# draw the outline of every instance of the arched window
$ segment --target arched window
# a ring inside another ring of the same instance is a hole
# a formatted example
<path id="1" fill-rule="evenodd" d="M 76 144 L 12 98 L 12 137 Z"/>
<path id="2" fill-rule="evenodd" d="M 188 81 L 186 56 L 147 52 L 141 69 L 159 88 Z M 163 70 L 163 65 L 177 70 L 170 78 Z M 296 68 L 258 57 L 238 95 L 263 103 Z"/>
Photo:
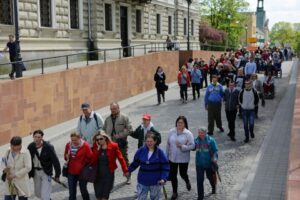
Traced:
<path id="1" fill-rule="evenodd" d="M 73 29 L 79 29 L 79 1 L 77 0 L 71 0 L 69 1 L 70 5 L 70 27 Z"/>
<path id="2" fill-rule="evenodd" d="M 0 0 L 0 24 L 4 24 L 11 25 L 13 24 L 13 8 L 12 1 L 10 0 Z"/>
<path id="3" fill-rule="evenodd" d="M 40 0 L 40 25 L 43 27 L 52 27 L 52 17 L 51 6 L 52 8 L 51 2 L 53 1 L 49 0 Z"/>

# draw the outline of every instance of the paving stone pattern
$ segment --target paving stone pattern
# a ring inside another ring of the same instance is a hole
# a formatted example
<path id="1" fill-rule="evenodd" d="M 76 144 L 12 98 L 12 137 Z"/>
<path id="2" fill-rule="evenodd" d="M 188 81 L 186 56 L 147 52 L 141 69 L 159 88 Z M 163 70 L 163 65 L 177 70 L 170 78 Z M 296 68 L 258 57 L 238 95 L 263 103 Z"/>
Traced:
<path id="1" fill-rule="evenodd" d="M 258 151 L 271 125 L 272 119 L 281 98 L 284 94 L 288 85 L 288 74 L 284 72 L 284 78 L 276 80 L 277 88 L 277 95 L 275 99 L 266 101 L 266 107 L 259 110 L 259 118 L 255 122 L 255 139 L 247 144 L 243 144 L 244 136 L 242 120 L 237 117 L 236 126 L 236 136 L 237 142 L 231 142 L 227 136 L 228 131 L 224 108 L 222 114 L 223 126 L 226 132 L 222 133 L 215 130 L 215 136 L 219 149 L 219 163 L 222 182 L 217 185 L 217 195 L 210 195 L 211 189 L 207 180 L 205 180 L 205 199 L 213 200 L 230 200 L 237 199 L 241 191 L 246 178 Z M 161 148 L 165 149 L 168 131 L 175 126 L 175 120 L 180 115 L 185 115 L 188 120 L 189 127 L 192 132 L 196 136 L 197 127 L 203 126 L 207 126 L 207 113 L 204 108 L 203 96 L 206 90 L 201 90 L 201 95 L 200 99 L 192 101 L 191 89 L 189 89 L 188 104 L 182 104 L 179 98 L 179 88 L 176 86 L 168 90 L 166 97 L 166 102 L 157 107 L 156 102 L 156 95 L 138 102 L 123 109 L 121 112 L 126 113 L 132 122 L 134 129 L 141 123 L 141 117 L 143 113 L 151 113 L 154 125 L 162 134 L 162 141 Z M 116 171 L 115 186 L 111 194 L 110 198 L 116 200 L 127 200 L 136 199 L 135 195 L 136 187 L 136 179 L 137 171 L 133 173 L 132 184 L 128 186 L 124 184 L 125 179 L 122 174 L 120 167 Z M 192 184 L 192 190 L 188 192 L 185 187 L 184 181 L 178 176 L 179 184 L 179 199 L 197 199 L 195 161 L 195 152 L 191 152 L 191 160 L 188 173 Z M 52 200 L 64 200 L 68 199 L 68 191 L 54 182 Z M 64 147 L 70 136 L 66 135 L 52 141 L 58 154 L 62 163 Z M 129 136 L 129 157 L 131 161 L 137 148 L 137 141 Z M 88 184 L 91 200 L 95 199 L 92 184 Z M 170 182 L 168 182 L 166 188 L 169 199 L 172 193 Z M 3 184 L 0 184 L 0 200 L 3 196 L 2 191 Z M 291 63 L 285 63 L 286 70 L 288 73 Z M 77 194 L 78 199 L 82 199 L 78 187 Z M 65 177 L 61 180 L 66 182 Z"/>

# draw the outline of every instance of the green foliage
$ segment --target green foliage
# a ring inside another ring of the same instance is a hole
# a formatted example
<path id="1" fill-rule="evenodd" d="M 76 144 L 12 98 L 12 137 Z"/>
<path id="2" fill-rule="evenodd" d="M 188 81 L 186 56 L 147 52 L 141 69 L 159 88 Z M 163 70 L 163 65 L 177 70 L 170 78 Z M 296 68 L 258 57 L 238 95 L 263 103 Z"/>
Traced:
<path id="1" fill-rule="evenodd" d="M 274 25 L 271 30 L 270 34 L 270 38 L 272 43 L 279 43 L 283 48 L 286 44 L 290 44 L 294 50 L 296 52 L 300 52 L 300 23 L 290 24 L 292 23 L 286 22 L 279 22 L 275 24 Z"/>
<path id="2" fill-rule="evenodd" d="M 247 16 L 242 12 L 248 10 L 249 3 L 244 0 L 201 0 L 200 3 L 201 7 L 200 11 L 201 13 L 201 17 L 202 21 L 206 22 L 214 28 L 225 31 L 227 36 L 229 45 L 237 45 L 237 41 L 239 41 L 239 37 L 242 35 L 245 30 L 244 26 Z"/>

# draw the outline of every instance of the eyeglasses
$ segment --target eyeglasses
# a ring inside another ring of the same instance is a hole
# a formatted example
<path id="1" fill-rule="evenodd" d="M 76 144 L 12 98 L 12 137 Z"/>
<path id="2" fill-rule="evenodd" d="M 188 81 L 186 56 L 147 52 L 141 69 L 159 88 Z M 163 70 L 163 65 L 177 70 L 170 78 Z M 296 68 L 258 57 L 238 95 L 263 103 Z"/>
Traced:
<path id="1" fill-rule="evenodd" d="M 104 138 L 96 138 L 96 141 L 100 141 L 104 140 Z"/>

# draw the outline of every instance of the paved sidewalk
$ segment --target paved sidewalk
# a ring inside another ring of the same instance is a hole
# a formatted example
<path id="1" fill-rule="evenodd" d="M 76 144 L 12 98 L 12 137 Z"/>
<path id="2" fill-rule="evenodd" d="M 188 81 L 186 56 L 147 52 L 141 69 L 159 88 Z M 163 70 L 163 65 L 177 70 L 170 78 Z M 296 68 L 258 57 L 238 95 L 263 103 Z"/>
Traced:
<path id="1" fill-rule="evenodd" d="M 219 162 L 222 181 L 218 186 L 217 195 L 209 195 L 211 189 L 206 179 L 205 184 L 205 189 L 206 199 L 229 200 L 238 199 L 245 181 L 251 169 L 251 164 L 254 163 L 256 156 L 272 124 L 272 119 L 281 99 L 284 95 L 288 87 L 289 74 L 291 66 L 291 62 L 286 62 L 283 66 L 284 71 L 282 79 L 277 79 L 277 97 L 273 100 L 267 100 L 265 108 L 260 108 L 259 114 L 259 118 L 255 123 L 255 130 L 256 138 L 248 144 L 243 143 L 244 137 L 242 121 L 238 118 L 236 122 L 237 142 L 231 142 L 226 135 L 228 131 L 227 124 L 224 112 L 222 112 L 223 126 L 226 129 L 224 133 L 215 132 L 215 137 L 218 143 L 219 149 Z M 165 149 L 168 131 L 175 126 L 175 121 L 178 115 L 183 115 L 187 116 L 190 130 L 196 135 L 197 126 L 207 126 L 207 113 L 204 108 L 203 98 L 205 91 L 201 90 L 201 96 L 199 100 L 192 101 L 191 91 L 189 89 L 189 100 L 187 104 L 182 104 L 179 98 L 179 87 L 174 83 L 169 89 L 166 96 L 166 102 L 156 107 L 156 99 L 155 90 L 150 91 L 139 95 L 121 102 L 121 111 L 127 114 L 132 122 L 133 128 L 137 127 L 141 122 L 141 117 L 143 113 L 150 113 L 153 117 L 153 122 L 156 127 L 162 134 L 162 143 L 161 147 Z M 62 163 L 64 147 L 69 138 L 68 133 L 75 128 L 78 118 L 66 122 L 45 130 L 46 133 L 45 138 L 53 143 Z M 119 200 L 135 199 L 136 177 L 137 171 L 133 175 L 132 185 L 124 185 L 125 178 L 122 175 L 120 168 L 116 169 L 116 177 L 114 190 L 111 194 L 111 199 Z M 195 157 L 195 152 L 191 152 L 191 160 L 189 168 L 189 174 L 192 185 L 192 190 L 188 192 L 182 179 L 178 176 L 179 184 L 179 200 L 191 199 L 189 200 L 197 199 L 196 188 Z M 62 188 L 58 184 L 53 184 L 53 190 L 52 199 L 59 200 L 64 200 L 68 199 L 68 191 Z M 129 136 L 129 157 L 131 161 L 137 148 L 137 141 Z M 108 116 L 109 112 L 108 106 L 98 111 L 104 116 Z M 95 200 L 92 184 L 89 184 L 89 191 L 92 200 Z M 33 139 L 29 136 L 24 139 L 24 145 L 27 145 Z M 0 147 L 0 155 L 3 155 L 4 150 L 8 148 L 8 144 Z M 169 182 L 166 186 L 169 198 L 171 194 L 171 185 Z M 0 200 L 3 196 L 3 183 L 0 183 Z M 78 189 L 78 199 L 81 199 Z M 63 177 L 62 181 L 67 181 Z"/>

